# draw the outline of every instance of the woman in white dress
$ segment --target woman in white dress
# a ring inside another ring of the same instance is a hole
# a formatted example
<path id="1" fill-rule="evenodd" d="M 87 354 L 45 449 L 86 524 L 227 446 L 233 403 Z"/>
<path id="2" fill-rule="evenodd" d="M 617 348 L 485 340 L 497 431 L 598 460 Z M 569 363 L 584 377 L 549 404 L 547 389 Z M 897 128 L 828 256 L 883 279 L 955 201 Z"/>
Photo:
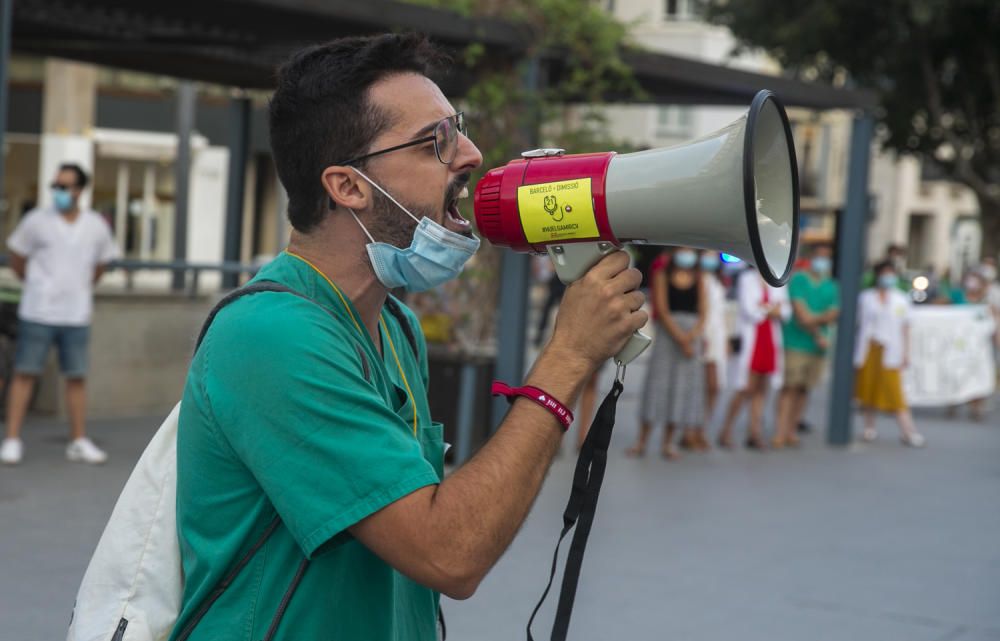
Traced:
<path id="1" fill-rule="evenodd" d="M 750 400 L 750 420 L 746 446 L 752 449 L 765 450 L 762 426 L 762 421 L 769 385 L 775 389 L 781 388 L 783 367 L 782 331 L 781 322 L 791 317 L 791 308 L 786 289 L 768 286 L 755 269 L 746 269 L 737 278 L 737 295 L 739 306 L 739 323 L 740 349 L 738 362 L 734 375 L 734 391 L 718 441 L 718 446 L 729 449 L 733 447 L 732 432 L 733 424 L 744 403 Z"/>
<path id="2" fill-rule="evenodd" d="M 707 427 L 713 417 L 720 388 L 719 378 L 724 369 L 728 351 L 728 335 L 725 316 L 726 290 L 717 274 L 721 264 L 719 252 L 705 250 L 700 257 L 700 264 L 707 300 L 707 313 L 704 334 L 704 347 L 703 356 L 705 388 L 705 422 Z M 700 429 L 696 435 L 695 449 L 706 450 L 710 448 L 704 434 L 704 430 Z"/>

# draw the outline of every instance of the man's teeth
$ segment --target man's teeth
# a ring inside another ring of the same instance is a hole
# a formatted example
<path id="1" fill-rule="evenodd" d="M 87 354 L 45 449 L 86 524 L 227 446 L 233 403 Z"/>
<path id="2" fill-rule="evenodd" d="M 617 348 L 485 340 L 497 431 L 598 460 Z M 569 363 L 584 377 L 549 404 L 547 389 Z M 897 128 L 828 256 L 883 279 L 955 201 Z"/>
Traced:
<path id="1" fill-rule="evenodd" d="M 470 195 L 469 194 L 468 186 L 465 186 L 460 193 L 459 192 L 458 198 L 466 198 Z"/>

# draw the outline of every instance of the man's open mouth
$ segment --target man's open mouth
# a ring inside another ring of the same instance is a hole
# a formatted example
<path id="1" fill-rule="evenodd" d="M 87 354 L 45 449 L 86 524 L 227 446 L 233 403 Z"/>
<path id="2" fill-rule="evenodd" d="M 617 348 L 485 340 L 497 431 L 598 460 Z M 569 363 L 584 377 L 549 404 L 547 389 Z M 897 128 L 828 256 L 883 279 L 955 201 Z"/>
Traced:
<path id="1" fill-rule="evenodd" d="M 449 201 L 445 211 L 446 215 L 445 222 L 445 227 L 453 231 L 461 233 L 466 233 L 470 228 L 470 222 L 462 216 L 459 206 L 459 201 L 468 197 L 469 193 L 468 186 L 464 186 L 458 196 Z"/>

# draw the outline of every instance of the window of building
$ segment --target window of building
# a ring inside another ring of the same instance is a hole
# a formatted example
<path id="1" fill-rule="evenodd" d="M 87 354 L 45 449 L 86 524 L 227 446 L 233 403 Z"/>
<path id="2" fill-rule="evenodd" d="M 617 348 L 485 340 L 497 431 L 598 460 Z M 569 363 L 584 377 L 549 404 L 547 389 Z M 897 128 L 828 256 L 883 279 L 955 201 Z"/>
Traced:
<path id="1" fill-rule="evenodd" d="M 689 134 L 693 124 L 691 109 L 687 107 L 675 106 L 659 106 L 657 109 L 657 120 L 656 133 L 660 136 L 684 136 Z"/>
<path id="2" fill-rule="evenodd" d="M 695 5 L 696 0 L 664 0 L 664 16 L 665 20 L 670 21 L 689 20 L 695 17 Z"/>

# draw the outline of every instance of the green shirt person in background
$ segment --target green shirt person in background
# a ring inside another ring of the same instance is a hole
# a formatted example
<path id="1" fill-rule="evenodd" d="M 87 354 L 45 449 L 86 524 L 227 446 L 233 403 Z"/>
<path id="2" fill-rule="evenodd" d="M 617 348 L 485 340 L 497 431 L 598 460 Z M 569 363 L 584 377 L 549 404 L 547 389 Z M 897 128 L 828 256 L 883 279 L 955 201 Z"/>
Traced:
<path id="1" fill-rule="evenodd" d="M 782 390 L 779 397 L 777 424 L 772 446 L 778 448 L 798 445 L 797 426 L 802 419 L 810 391 L 820 382 L 825 365 L 825 355 L 829 346 L 831 328 L 839 314 L 839 289 L 832 277 L 832 244 L 822 243 L 813 246 L 808 269 L 793 274 L 788 285 L 793 315 L 783 326 L 783 337 L 785 353 L 785 370 Z"/>
<path id="2" fill-rule="evenodd" d="M 467 599 L 511 542 L 538 493 L 565 431 L 554 413 L 519 396 L 493 436 L 472 459 L 444 479 L 442 425 L 432 422 L 427 404 L 428 368 L 424 339 L 412 313 L 387 294 L 393 288 L 422 292 L 456 276 L 479 244 L 457 206 L 483 156 L 466 134 L 463 120 L 428 75 L 443 62 L 440 53 L 420 35 L 386 35 L 338 40 L 299 51 L 280 69 L 269 109 L 270 138 L 276 170 L 289 196 L 288 215 L 293 229 L 288 248 L 255 277 L 280 283 L 295 291 L 259 293 L 241 298 L 219 312 L 194 357 L 187 380 L 179 422 L 177 520 L 185 582 L 179 619 L 171 641 L 351 640 L 428 641 L 435 639 L 439 594 Z M 567 289 L 552 336 L 525 381 L 572 408 L 586 380 L 646 322 L 639 273 L 619 251 L 608 256 Z M 249 561 L 218 599 L 216 588 L 248 553 Z M 273 522 L 278 527 L 260 548 L 253 548 Z"/>

